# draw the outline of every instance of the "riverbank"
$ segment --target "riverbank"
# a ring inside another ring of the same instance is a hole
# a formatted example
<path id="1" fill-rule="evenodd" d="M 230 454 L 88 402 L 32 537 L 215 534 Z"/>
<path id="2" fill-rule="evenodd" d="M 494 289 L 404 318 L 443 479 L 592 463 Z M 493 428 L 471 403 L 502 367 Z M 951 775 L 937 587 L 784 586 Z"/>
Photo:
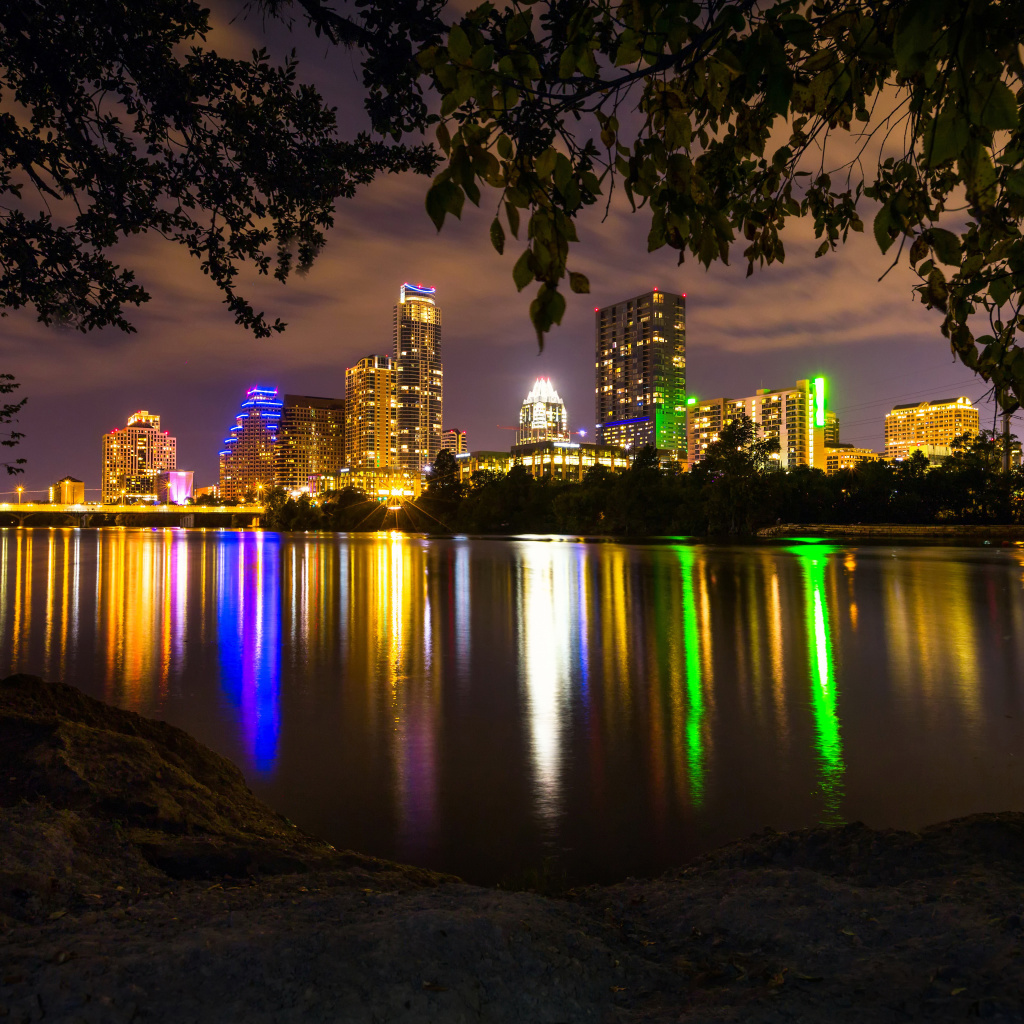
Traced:
<path id="1" fill-rule="evenodd" d="M 761 538 L 811 537 L 833 538 L 843 540 L 889 539 L 961 540 L 999 542 L 1024 542 L 1024 525 L 942 525 L 881 523 L 877 524 L 779 524 L 759 530 L 756 535 Z"/>
<path id="2" fill-rule="evenodd" d="M 1024 814 L 980 815 L 913 833 L 869 829 L 861 825 L 754 836 L 653 880 L 574 890 L 555 897 L 474 887 L 435 873 L 336 850 L 295 828 L 251 796 L 236 768 L 173 727 L 108 707 L 64 686 L 20 675 L 0 682 L 0 1017 L 17 1021 L 510 1021 L 892 1021 L 916 1018 L 1019 1020 L 1024 1012 Z"/>

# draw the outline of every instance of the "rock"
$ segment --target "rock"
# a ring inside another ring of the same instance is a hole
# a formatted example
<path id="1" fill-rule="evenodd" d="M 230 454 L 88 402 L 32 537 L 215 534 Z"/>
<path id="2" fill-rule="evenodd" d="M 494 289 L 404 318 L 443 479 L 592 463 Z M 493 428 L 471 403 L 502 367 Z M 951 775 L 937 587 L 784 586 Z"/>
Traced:
<path id="1" fill-rule="evenodd" d="M 436 884 L 443 876 L 341 851 L 300 831 L 254 796 L 237 767 L 173 726 L 103 704 L 72 687 L 24 674 L 0 680 L 0 912 L 20 917 L 53 912 L 81 893 L 121 888 L 125 891 L 166 887 L 169 881 L 341 869 L 398 873 L 414 884 Z"/>

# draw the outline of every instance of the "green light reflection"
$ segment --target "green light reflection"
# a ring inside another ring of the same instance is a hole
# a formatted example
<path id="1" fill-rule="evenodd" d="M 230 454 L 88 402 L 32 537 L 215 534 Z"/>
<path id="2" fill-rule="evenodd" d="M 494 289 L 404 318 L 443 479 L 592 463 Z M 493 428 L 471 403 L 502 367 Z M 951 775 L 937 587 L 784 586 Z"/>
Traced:
<path id="1" fill-rule="evenodd" d="M 693 549 L 687 546 L 676 548 L 680 560 L 682 583 L 682 601 L 687 702 L 686 721 L 686 736 L 688 771 L 692 802 L 695 807 L 701 807 L 704 795 L 705 769 L 704 746 L 702 732 L 704 713 L 704 700 L 701 672 L 700 639 L 695 593 L 694 567 L 696 560 Z"/>
<path id="2" fill-rule="evenodd" d="M 825 577 L 830 549 L 811 549 L 792 546 L 789 551 L 797 556 L 805 581 L 806 620 L 811 689 L 811 707 L 815 722 L 820 770 L 820 789 L 824 799 L 823 822 L 830 824 L 841 823 L 840 805 L 843 797 L 843 780 L 845 772 L 837 704 L 838 697 L 834 675 L 832 645 Z"/>

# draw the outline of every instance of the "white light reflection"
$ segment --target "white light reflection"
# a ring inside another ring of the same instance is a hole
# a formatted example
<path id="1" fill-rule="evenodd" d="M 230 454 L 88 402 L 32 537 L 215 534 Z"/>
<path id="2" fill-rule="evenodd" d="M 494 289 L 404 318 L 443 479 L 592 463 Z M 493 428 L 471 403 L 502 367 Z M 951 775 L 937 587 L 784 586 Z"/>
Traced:
<path id="1" fill-rule="evenodd" d="M 546 822 L 553 824 L 561 811 L 564 762 L 564 740 L 571 688 L 569 649 L 572 633 L 573 589 L 572 585 L 573 551 L 569 546 L 525 541 L 519 546 L 522 562 L 522 592 L 519 646 L 521 671 L 526 695 L 532 766 L 538 813 Z"/>

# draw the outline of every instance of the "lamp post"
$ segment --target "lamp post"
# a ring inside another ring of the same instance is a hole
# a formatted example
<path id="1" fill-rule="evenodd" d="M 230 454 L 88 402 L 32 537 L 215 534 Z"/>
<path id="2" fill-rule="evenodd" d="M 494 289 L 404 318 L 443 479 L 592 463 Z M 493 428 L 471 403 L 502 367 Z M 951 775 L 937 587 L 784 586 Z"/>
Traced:
<path id="1" fill-rule="evenodd" d="M 17 486 L 18 498 L 18 503 L 20 506 L 22 493 L 25 488 L 22 486 Z"/>

